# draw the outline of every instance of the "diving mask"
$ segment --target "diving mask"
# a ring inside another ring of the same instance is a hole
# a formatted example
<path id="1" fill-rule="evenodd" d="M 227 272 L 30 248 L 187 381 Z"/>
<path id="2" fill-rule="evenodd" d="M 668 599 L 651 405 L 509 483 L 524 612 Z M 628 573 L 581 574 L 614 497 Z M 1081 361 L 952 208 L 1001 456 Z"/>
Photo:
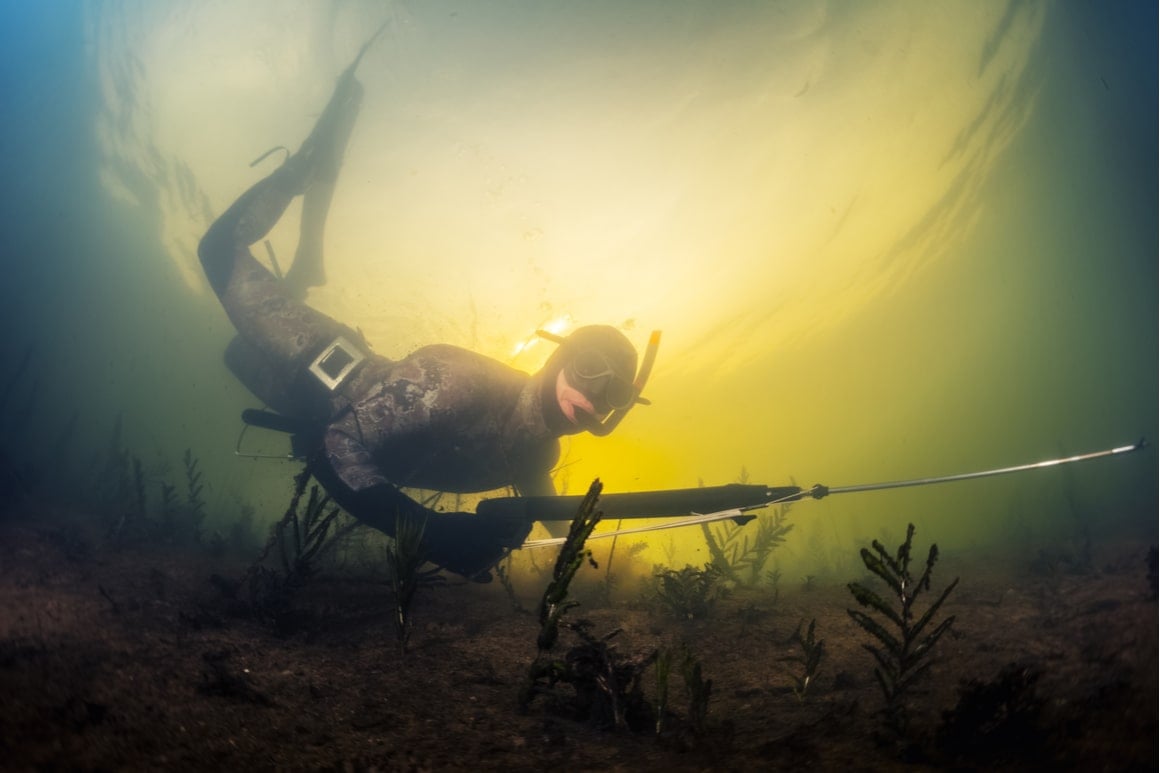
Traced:
<path id="1" fill-rule="evenodd" d="M 565 376 L 571 384 L 591 399 L 600 413 L 607 413 L 611 410 L 627 410 L 637 400 L 637 393 L 631 381 L 625 378 L 613 368 L 604 354 L 594 349 L 587 349 L 578 353 L 565 367 Z"/>
<path id="2" fill-rule="evenodd" d="M 555 364 L 558 372 L 570 386 L 584 395 L 595 412 L 582 411 L 569 414 L 579 426 L 597 436 L 609 435 L 635 403 L 648 404 L 640 395 L 651 371 L 659 345 L 660 330 L 652 333 L 641 367 L 637 370 L 636 353 L 630 342 L 617 329 L 606 326 L 587 326 L 579 329 L 566 338 L 542 331 L 536 331 L 541 336 L 561 345 L 546 367 L 550 372 Z"/>

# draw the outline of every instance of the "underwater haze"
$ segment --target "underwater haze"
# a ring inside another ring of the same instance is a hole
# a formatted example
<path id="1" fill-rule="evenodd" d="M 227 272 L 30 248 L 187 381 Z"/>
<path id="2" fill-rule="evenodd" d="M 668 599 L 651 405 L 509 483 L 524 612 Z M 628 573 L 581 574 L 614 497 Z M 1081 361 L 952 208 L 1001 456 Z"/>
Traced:
<path id="1" fill-rule="evenodd" d="M 3 280 L 0 284 L 2 452 L 60 491 L 83 499 L 92 464 L 116 431 L 153 477 L 176 475 L 186 448 L 201 461 L 210 515 L 224 526 L 245 501 L 270 522 L 282 514 L 295 464 L 234 456 L 241 409 L 258 406 L 221 363 L 233 330 L 200 270 L 195 247 L 211 222 L 282 156 L 250 164 L 273 146 L 298 147 L 365 38 L 384 21 L 387 30 L 358 68 L 366 93 L 326 228 L 327 285 L 310 292 L 309 303 L 363 332 L 378 353 L 394 358 L 439 341 L 467 347 L 533 372 L 551 352 L 533 331 L 611 323 L 642 349 L 654 328 L 664 335 L 643 406 L 608 437 L 567 440 L 556 488 L 580 494 L 596 476 L 613 492 L 749 482 L 839 486 L 977 471 L 1132 444 L 1157 437 L 1157 13 L 1154 3 L 717 1 L 243 2 L 87 2 L 5 2 L 1 14 Z M 824 573 L 826 556 L 914 523 L 946 553 L 1065 541 L 1082 532 L 1156 542 L 1157 460 L 1152 447 L 1121 457 L 991 479 L 827 498 L 796 505 L 780 564 L 786 573 Z M 675 546 L 678 563 L 704 563 L 701 532 L 695 529 L 651 537 L 657 559 Z M 298 235 L 296 209 L 270 236 L 275 255 L 288 264 Z"/>

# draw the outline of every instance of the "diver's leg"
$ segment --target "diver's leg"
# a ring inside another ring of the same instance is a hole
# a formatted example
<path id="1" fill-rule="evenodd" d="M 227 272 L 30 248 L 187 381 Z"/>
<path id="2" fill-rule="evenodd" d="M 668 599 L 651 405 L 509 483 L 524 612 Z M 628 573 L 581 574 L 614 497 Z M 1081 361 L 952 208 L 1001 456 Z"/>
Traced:
<path id="1" fill-rule="evenodd" d="M 311 181 L 304 195 L 299 240 L 293 264 L 285 277 L 287 284 L 298 297 L 304 297 L 308 288 L 325 284 L 326 278 L 323 257 L 323 242 L 325 225 L 342 161 L 361 105 L 362 89 L 349 69 L 340 79 L 331 101 L 307 143 L 315 145 Z"/>
<path id="2" fill-rule="evenodd" d="M 206 276 L 240 335 L 271 358 L 282 363 L 305 364 L 339 334 L 352 335 L 350 330 L 304 304 L 279 280 L 254 258 L 248 247 L 269 233 L 295 197 L 307 192 L 318 180 L 332 185 L 362 92 L 361 86 L 348 71 L 340 80 L 334 96 L 303 146 L 279 168 L 245 192 L 211 227 L 199 246 L 199 254 Z"/>
<path id="3" fill-rule="evenodd" d="M 303 233 L 310 242 L 320 245 L 322 228 L 342 160 L 362 99 L 362 87 L 349 70 L 339 80 L 332 98 L 301 148 L 280 167 L 241 196 L 211 227 L 202 244 L 211 251 L 199 251 L 203 266 L 211 285 L 219 295 L 229 278 L 237 248 L 250 246 L 263 238 L 275 225 L 296 196 L 306 194 L 304 218 Z M 320 273 L 319 267 L 302 270 L 306 277 Z"/>

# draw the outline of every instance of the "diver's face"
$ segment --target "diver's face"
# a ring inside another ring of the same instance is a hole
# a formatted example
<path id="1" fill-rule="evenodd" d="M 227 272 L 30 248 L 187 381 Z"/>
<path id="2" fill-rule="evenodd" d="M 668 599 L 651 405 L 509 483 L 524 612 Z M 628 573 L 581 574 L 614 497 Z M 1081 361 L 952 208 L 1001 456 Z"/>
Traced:
<path id="1" fill-rule="evenodd" d="M 581 425 L 582 414 L 596 418 L 596 410 L 591 401 L 582 393 L 568 382 L 563 369 L 557 374 L 556 385 L 556 399 L 562 413 L 570 423 L 577 426 Z"/>

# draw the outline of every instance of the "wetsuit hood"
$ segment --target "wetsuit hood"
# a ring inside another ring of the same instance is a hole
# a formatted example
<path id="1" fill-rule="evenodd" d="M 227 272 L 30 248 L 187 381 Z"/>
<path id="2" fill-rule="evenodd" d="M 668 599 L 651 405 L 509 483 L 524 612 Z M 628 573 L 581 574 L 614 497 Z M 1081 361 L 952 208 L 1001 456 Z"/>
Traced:
<path id="1" fill-rule="evenodd" d="M 565 338 L 545 335 L 560 344 L 537 376 L 540 381 L 541 396 L 546 424 L 561 434 L 573 434 L 586 430 L 598 435 L 608 434 L 636 402 L 646 402 L 639 395 L 660 338 L 655 333 L 646 357 L 646 364 L 638 376 L 636 350 L 622 332 L 610 326 L 595 325 L 580 328 Z M 561 400 L 567 400 L 571 398 L 571 418 L 561 409 Z"/>

